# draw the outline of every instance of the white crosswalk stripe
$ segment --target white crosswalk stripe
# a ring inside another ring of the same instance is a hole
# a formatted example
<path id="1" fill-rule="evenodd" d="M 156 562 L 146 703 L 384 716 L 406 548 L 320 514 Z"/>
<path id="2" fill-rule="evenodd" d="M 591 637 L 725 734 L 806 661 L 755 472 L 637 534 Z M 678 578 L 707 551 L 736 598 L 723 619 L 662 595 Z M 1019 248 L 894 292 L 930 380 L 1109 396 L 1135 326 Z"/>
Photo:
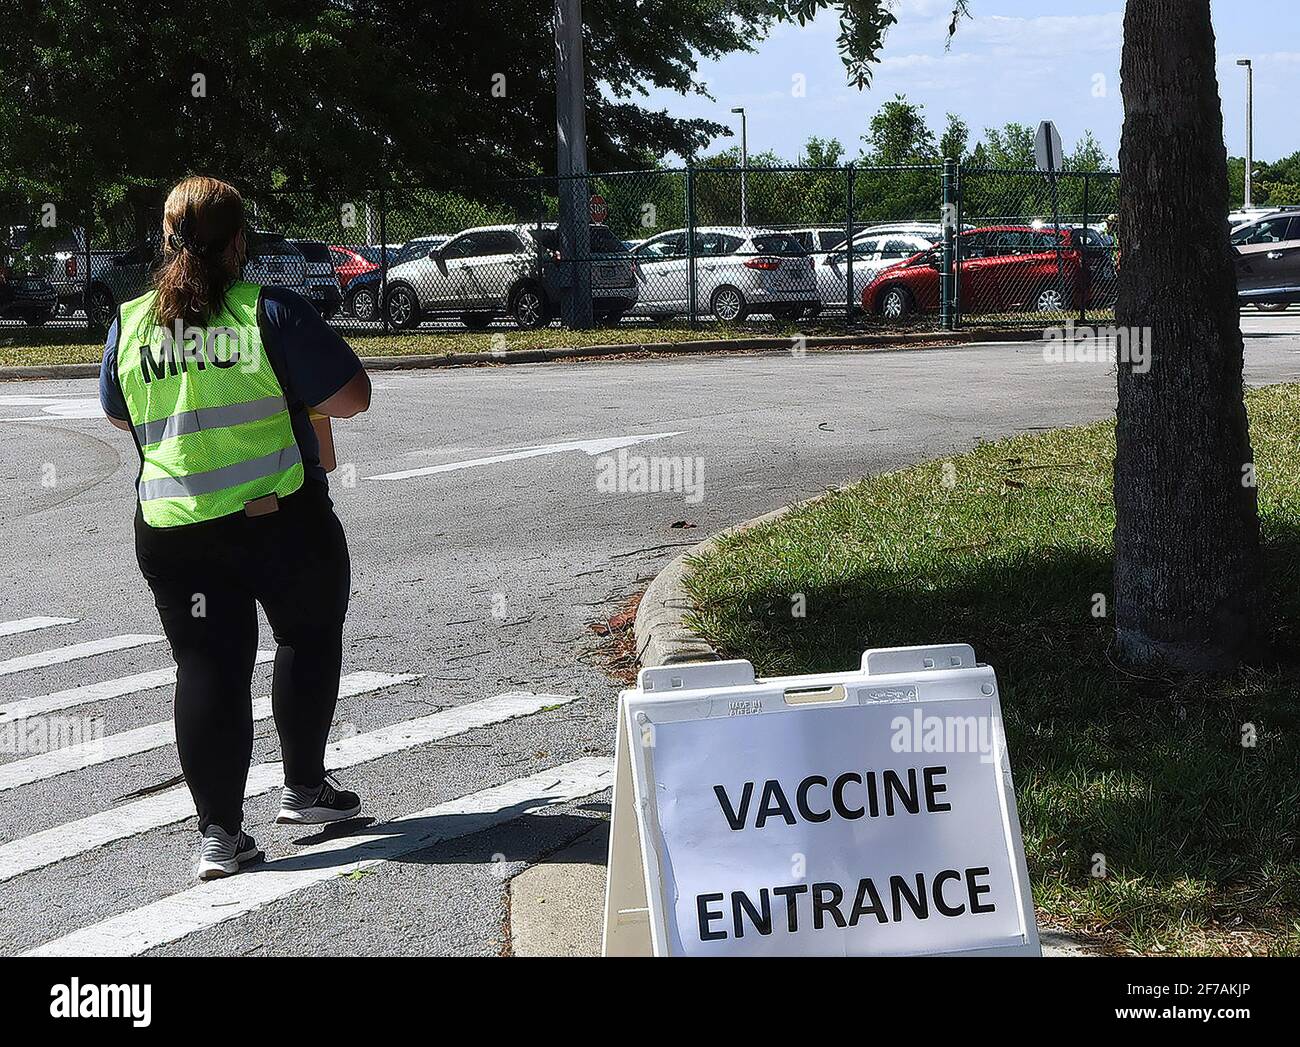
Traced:
<path id="1" fill-rule="evenodd" d="M 40 630 L 60 625 L 74 624 L 79 620 L 75 618 L 49 617 L 45 616 L 35 616 L 0 623 L 0 637 L 8 636 L 26 632 Z"/>
<path id="2" fill-rule="evenodd" d="M 187 819 L 196 814 L 187 788 L 176 787 L 0 845 L 0 882 L 95 849 L 106 844 Z M 572 702 L 577 696 L 513 692 L 469 703 L 337 741 L 326 747 L 325 764 L 330 769 L 341 770 L 406 750 Z M 282 786 L 282 765 L 279 761 L 253 765 L 246 783 L 245 798 L 261 795 Z"/>
<path id="3" fill-rule="evenodd" d="M 255 910 L 348 871 L 367 868 L 450 839 L 466 836 L 545 808 L 589 796 L 612 785 L 614 763 L 606 757 L 580 759 L 411 814 L 361 832 L 301 848 L 291 856 L 248 869 L 239 876 L 200 885 L 55 939 L 24 954 L 35 956 L 134 956 Z"/>
<path id="4" fill-rule="evenodd" d="M 67 922 L 51 926 L 45 936 L 62 935 L 30 951 L 34 955 L 133 955 L 156 948 L 324 883 L 342 872 L 366 868 L 439 843 L 483 831 L 547 807 L 571 802 L 607 789 L 612 781 L 612 761 L 592 756 L 509 781 L 375 825 L 300 848 L 228 880 L 198 886 L 176 885 L 176 894 L 79 929 Z M 170 779 L 136 799 L 0 844 L 0 883 L 72 860 L 97 848 L 182 823 L 196 814 L 187 788 Z M 580 696 L 516 691 L 470 702 L 338 740 L 326 747 L 325 766 L 340 771 L 575 702 Z M 65 725 L 40 718 L 85 706 L 76 714 L 91 713 L 80 726 L 100 727 L 95 720 L 113 720 L 115 701 L 176 684 L 175 664 L 120 676 L 85 668 L 82 681 L 61 690 L 0 701 L 0 739 L 16 740 L 27 727 L 62 731 Z M 82 733 L 77 743 L 43 751 L 6 749 L 10 761 L 0 764 L 0 793 L 175 746 L 174 724 L 169 719 L 97 737 Z M 8 677 L 162 643 L 166 637 L 152 633 L 125 633 L 0 659 L 0 677 Z M 341 700 L 376 693 L 420 679 L 419 674 L 357 671 L 340 680 Z M 245 799 L 268 794 L 283 785 L 283 764 L 274 761 L 251 766 L 244 790 Z M 79 623 L 78 617 L 33 616 L 0 622 L 0 638 Z M 273 717 L 272 698 L 262 695 L 251 704 L 255 723 Z M 257 665 L 274 661 L 274 651 L 257 651 Z M 155 773 L 156 756 L 148 766 L 151 777 L 166 777 L 167 770 Z M 147 710 L 158 698 L 143 699 Z"/>
<path id="5" fill-rule="evenodd" d="M 0 725 L 13 721 L 50 713 L 73 707 L 116 698 L 174 684 L 177 670 L 175 665 L 167 668 L 147 671 L 119 678 L 81 685 L 49 694 L 16 700 L 0 704 Z M 274 660 L 275 652 L 262 650 L 257 652 L 255 664 L 264 664 Z"/>
<path id="6" fill-rule="evenodd" d="M 136 648 L 164 641 L 164 636 L 152 634 L 128 634 L 75 644 L 11 658 L 0 662 L 0 677 L 37 668 L 41 668 L 91 657 L 100 654 Z"/>
<path id="7" fill-rule="evenodd" d="M 169 720 L 82 742 L 0 765 L 0 792 L 110 761 L 164 747 L 174 743 L 174 724 Z M 340 682 L 340 699 L 354 697 L 381 690 L 417 679 L 413 674 L 392 674 L 368 672 L 357 672 L 343 676 Z M 272 701 L 269 695 L 254 699 L 251 709 L 255 723 L 272 717 Z"/>

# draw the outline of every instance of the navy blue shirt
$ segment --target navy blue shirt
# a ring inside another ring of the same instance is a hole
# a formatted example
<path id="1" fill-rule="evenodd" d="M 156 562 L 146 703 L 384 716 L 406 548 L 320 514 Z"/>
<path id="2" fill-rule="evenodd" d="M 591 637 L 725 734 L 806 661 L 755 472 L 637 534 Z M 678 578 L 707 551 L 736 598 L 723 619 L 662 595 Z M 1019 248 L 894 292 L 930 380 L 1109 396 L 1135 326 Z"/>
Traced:
<path id="1" fill-rule="evenodd" d="M 326 475 L 319 462 L 319 444 L 307 410 L 334 395 L 361 370 L 361 363 L 347 342 L 322 319 L 312 303 L 290 289 L 264 286 L 257 314 L 261 341 L 288 401 L 293 429 L 302 457 L 306 477 L 326 484 Z M 108 333 L 100 376 L 100 400 L 106 415 L 129 422 L 129 413 L 118 381 L 117 358 L 118 321 L 114 321 Z"/>

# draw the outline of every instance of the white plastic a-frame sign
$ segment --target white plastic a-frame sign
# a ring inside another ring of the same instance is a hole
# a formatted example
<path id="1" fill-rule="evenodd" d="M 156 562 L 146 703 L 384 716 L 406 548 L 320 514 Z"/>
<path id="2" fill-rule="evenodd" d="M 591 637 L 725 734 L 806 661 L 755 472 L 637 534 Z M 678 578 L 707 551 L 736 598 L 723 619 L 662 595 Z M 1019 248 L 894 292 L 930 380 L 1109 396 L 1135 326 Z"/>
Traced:
<path id="1" fill-rule="evenodd" d="M 968 644 L 869 650 L 856 672 L 762 680 L 745 660 L 647 668 L 620 700 L 604 941 L 606 955 L 1040 955 L 994 671 L 978 664 Z"/>

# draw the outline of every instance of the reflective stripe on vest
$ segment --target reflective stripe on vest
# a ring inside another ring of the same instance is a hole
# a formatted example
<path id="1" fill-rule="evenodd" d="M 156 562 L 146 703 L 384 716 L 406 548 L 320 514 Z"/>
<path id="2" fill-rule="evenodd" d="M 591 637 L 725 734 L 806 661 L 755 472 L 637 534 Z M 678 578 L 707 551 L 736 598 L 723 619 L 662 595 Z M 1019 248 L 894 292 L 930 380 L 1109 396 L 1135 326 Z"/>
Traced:
<path id="1" fill-rule="evenodd" d="M 222 310 L 205 328 L 186 330 L 177 348 L 175 336 L 159 327 L 154 291 L 121 307 L 117 357 L 118 378 L 142 458 L 138 492 L 144 520 L 153 527 L 170 527 L 216 519 L 242 511 L 246 503 L 273 493 L 284 497 L 302 487 L 304 472 L 285 396 L 263 347 L 256 317 L 261 288 L 241 281 L 230 288 Z"/>

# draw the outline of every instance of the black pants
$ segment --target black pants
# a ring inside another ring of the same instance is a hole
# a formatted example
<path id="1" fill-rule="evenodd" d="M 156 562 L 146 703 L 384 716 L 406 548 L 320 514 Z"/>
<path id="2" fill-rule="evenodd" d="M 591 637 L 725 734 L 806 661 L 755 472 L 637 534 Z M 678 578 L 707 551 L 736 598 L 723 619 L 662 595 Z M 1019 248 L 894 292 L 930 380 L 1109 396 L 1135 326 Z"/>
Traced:
<path id="1" fill-rule="evenodd" d="M 281 744 L 286 784 L 313 787 L 324 780 L 323 754 L 338 695 L 343 627 L 350 587 L 350 565 L 344 533 L 323 485 L 308 479 L 301 490 L 280 501 L 279 511 L 258 518 L 239 514 L 209 522 L 173 528 L 150 528 L 137 509 L 135 532 L 138 563 L 151 589 L 178 667 L 174 716 L 180 762 L 198 812 L 200 831 L 215 823 L 234 833 L 242 823 L 242 803 L 252 752 L 251 680 L 258 640 L 257 602 L 262 605 L 277 643 L 272 694 L 273 713 Z"/>

